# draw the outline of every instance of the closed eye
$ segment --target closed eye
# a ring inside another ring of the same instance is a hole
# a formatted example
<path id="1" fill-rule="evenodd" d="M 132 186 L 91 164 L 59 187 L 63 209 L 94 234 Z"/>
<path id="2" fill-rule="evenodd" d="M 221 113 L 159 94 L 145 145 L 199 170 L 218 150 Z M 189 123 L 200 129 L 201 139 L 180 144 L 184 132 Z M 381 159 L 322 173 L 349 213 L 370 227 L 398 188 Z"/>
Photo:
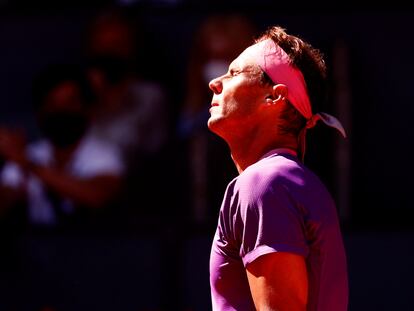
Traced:
<path id="1" fill-rule="evenodd" d="M 233 76 L 235 76 L 239 74 L 240 72 L 240 71 L 232 69 L 230 71 L 230 75 Z"/>

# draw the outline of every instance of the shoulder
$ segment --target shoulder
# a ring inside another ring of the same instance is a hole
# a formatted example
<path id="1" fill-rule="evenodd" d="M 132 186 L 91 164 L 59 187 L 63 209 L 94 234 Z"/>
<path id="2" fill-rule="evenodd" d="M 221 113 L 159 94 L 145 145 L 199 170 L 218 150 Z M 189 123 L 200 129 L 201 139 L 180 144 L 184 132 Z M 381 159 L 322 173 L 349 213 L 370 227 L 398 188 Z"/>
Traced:
<path id="1" fill-rule="evenodd" d="M 277 155 L 272 157 L 263 159 L 250 166 L 241 174 L 240 174 L 235 183 L 235 188 L 249 198 L 252 199 L 262 196 L 271 192 L 277 192 L 284 188 L 302 184 L 307 177 L 307 171 L 301 164 L 294 159 L 286 157 L 282 155 Z"/>

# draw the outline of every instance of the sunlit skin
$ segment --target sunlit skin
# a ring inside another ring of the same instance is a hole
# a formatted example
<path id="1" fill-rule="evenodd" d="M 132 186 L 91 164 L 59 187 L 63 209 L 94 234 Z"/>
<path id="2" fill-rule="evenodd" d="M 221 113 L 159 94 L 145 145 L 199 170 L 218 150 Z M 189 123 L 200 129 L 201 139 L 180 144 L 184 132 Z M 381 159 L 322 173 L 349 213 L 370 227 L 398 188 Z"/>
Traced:
<path id="1" fill-rule="evenodd" d="M 287 105 L 287 88 L 284 84 L 266 85 L 260 82 L 261 69 L 245 54 L 243 53 L 231 63 L 226 74 L 211 81 L 209 86 L 213 93 L 208 124 L 209 129 L 224 139 L 229 145 L 232 157 L 239 172 L 243 171 L 246 167 L 254 163 L 263 155 L 272 149 L 281 147 L 293 149 L 297 148 L 297 138 L 279 134 L 275 125 L 283 105 Z"/>
<path id="2" fill-rule="evenodd" d="M 214 93 L 210 110 L 211 116 L 208 121 L 208 125 L 211 130 L 226 140 L 233 140 L 237 138 L 245 137 L 246 132 L 251 131 L 258 128 L 257 124 L 260 113 L 259 112 L 261 105 L 266 97 L 270 95 L 270 90 L 263 87 L 258 87 L 258 68 L 247 59 L 240 57 L 230 64 L 228 72 L 224 75 L 213 80 L 209 84 L 210 88 Z"/>
<path id="3" fill-rule="evenodd" d="M 308 285 L 306 265 L 304 257 L 292 253 L 282 252 L 275 252 L 260 257 L 248 265 L 246 271 L 250 289 L 256 309 L 260 311 L 269 311 L 273 310 L 282 311 L 305 311 L 308 297 Z"/>
<path id="4" fill-rule="evenodd" d="M 232 62 L 226 74 L 211 81 L 209 86 L 213 93 L 208 124 L 209 129 L 224 139 L 229 145 L 234 163 L 241 174 L 248 166 L 256 162 L 267 152 L 275 148 L 282 148 L 297 149 L 297 138 L 279 133 L 275 125 L 278 119 L 283 106 L 287 104 L 287 88 L 284 84 L 267 85 L 260 82 L 261 69 L 245 54 L 243 53 Z M 247 266 L 246 271 L 253 300 L 257 310 L 302 311 L 306 310 L 308 286 L 305 258 L 295 254 L 278 252 L 261 256 Z"/>

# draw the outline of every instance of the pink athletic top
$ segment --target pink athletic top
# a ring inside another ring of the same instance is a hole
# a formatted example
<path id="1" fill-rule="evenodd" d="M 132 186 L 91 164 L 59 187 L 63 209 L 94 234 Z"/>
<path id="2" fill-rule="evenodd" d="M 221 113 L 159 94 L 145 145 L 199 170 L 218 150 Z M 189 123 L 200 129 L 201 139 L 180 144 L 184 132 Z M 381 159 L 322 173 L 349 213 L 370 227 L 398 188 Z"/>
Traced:
<path id="1" fill-rule="evenodd" d="M 255 310 L 248 283 L 245 267 L 259 257 L 269 253 L 281 251 L 294 253 L 305 257 L 308 270 L 309 292 L 308 311 L 347 311 L 348 291 L 346 258 L 335 206 L 331 196 L 318 178 L 298 161 L 296 157 L 282 150 L 274 150 L 246 169 L 228 185 L 221 208 L 217 228 L 212 247 L 210 261 L 210 280 L 213 309 L 217 311 L 232 310 L 240 311 Z"/>

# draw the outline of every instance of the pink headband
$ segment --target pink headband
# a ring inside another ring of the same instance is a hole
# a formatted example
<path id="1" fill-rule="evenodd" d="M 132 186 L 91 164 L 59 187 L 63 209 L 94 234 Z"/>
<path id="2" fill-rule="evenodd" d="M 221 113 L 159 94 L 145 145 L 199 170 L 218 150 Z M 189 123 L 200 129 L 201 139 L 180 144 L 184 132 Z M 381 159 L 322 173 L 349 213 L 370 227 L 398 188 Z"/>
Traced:
<path id="1" fill-rule="evenodd" d="M 307 121 L 305 128 L 301 132 L 299 136 L 300 149 L 303 159 L 305 151 L 305 142 L 306 130 L 315 126 L 317 121 L 321 120 L 327 125 L 336 129 L 346 138 L 345 131 L 339 120 L 329 114 L 323 113 L 319 113 L 313 114 L 304 78 L 300 70 L 290 64 L 290 59 L 287 53 L 281 48 L 271 39 L 266 39 L 249 47 L 243 52 L 252 57 L 255 63 L 259 65 L 264 72 L 269 76 L 274 83 L 278 83 L 286 85 L 288 90 L 287 100 L 298 110 Z"/>

